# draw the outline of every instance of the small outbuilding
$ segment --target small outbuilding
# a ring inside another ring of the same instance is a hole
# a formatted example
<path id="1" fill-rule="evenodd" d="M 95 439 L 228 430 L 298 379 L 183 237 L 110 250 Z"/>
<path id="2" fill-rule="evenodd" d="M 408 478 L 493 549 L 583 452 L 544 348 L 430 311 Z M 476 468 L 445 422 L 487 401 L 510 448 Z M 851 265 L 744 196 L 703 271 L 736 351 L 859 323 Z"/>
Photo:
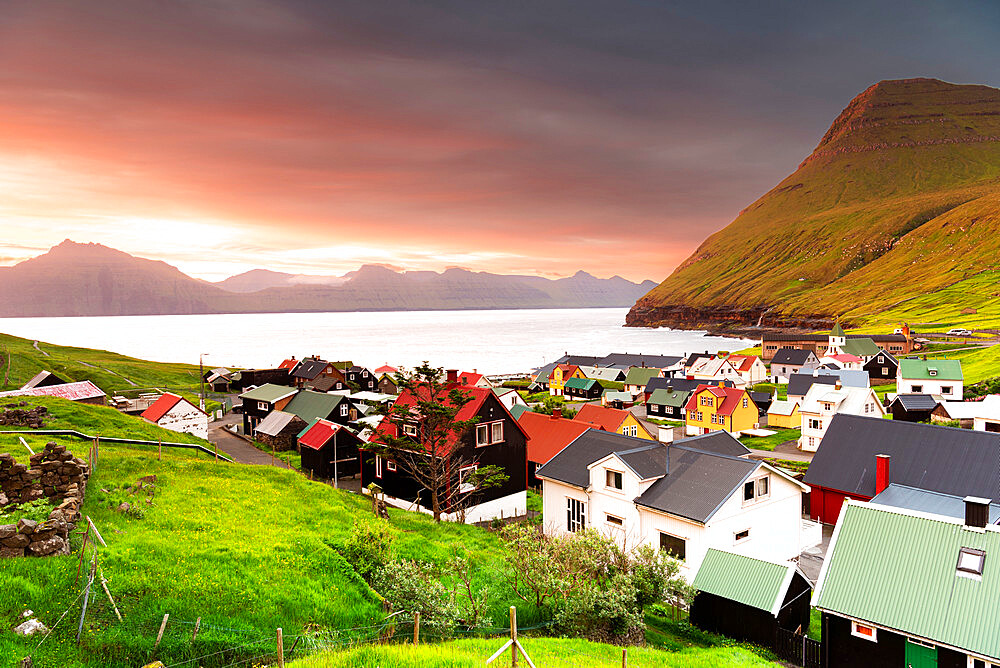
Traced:
<path id="1" fill-rule="evenodd" d="M 359 446 L 363 442 L 350 428 L 318 417 L 310 423 L 298 436 L 299 451 L 301 455 L 302 470 L 310 472 L 316 477 L 326 479 L 341 478 L 359 475 L 361 467 Z"/>
<path id="2" fill-rule="evenodd" d="M 771 403 L 767 413 L 767 425 L 772 428 L 791 429 L 801 427 L 801 416 L 799 412 L 799 402 L 788 400 L 773 400 Z"/>
<path id="3" fill-rule="evenodd" d="M 297 415 L 283 411 L 275 410 L 268 414 L 258 425 L 254 430 L 254 435 L 257 440 L 268 446 L 273 447 L 275 451 L 284 451 L 296 449 L 298 436 L 308 424 Z"/>
<path id="4" fill-rule="evenodd" d="M 690 622 L 701 629 L 767 647 L 774 647 L 779 628 L 805 634 L 809 627 L 812 586 L 795 564 L 788 562 L 772 562 L 710 548 L 707 552 L 692 583 L 693 588 L 698 591 L 691 606 Z"/>
<path id="5" fill-rule="evenodd" d="M 569 397 L 592 400 L 600 398 L 605 390 L 598 380 L 590 378 L 571 378 L 565 381 L 564 390 L 564 395 Z"/>
<path id="6" fill-rule="evenodd" d="M 888 407 L 895 421 L 926 422 L 931 420 L 933 412 L 939 407 L 940 397 L 928 394 L 898 394 L 891 402 Z"/>

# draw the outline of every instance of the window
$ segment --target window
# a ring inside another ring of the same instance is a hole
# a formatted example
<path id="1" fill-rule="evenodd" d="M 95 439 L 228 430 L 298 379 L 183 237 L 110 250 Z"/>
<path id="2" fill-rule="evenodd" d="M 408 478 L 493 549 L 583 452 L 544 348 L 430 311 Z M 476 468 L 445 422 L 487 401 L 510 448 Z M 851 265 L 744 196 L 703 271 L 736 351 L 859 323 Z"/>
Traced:
<path id="1" fill-rule="evenodd" d="M 809 429 L 822 429 L 822 421 L 814 419 L 809 419 Z"/>
<path id="2" fill-rule="evenodd" d="M 391 472 L 396 472 L 397 470 L 397 466 L 396 462 L 390 460 L 386 462 L 386 466 L 387 470 Z"/>
<path id="3" fill-rule="evenodd" d="M 746 529 L 741 531 L 734 534 L 734 539 L 735 543 L 739 543 L 748 540 L 750 536 L 750 529 Z"/>
<path id="4" fill-rule="evenodd" d="M 922 393 L 923 389 L 922 385 L 911 385 L 911 393 Z"/>
<path id="5" fill-rule="evenodd" d="M 623 474 L 620 472 L 610 470 L 606 470 L 606 486 L 610 488 L 621 490 L 623 489 Z"/>
<path id="6" fill-rule="evenodd" d="M 403 424 L 403 430 L 404 434 L 408 436 L 415 437 L 417 436 L 417 429 L 416 425 L 410 424 Z"/>
<path id="7" fill-rule="evenodd" d="M 489 425 L 476 425 L 476 446 L 479 447 L 485 446 L 489 444 Z"/>
<path id="8" fill-rule="evenodd" d="M 697 415 L 695 411 L 690 411 L 688 415 L 689 419 L 693 421 L 696 420 L 696 415 Z"/>
<path id="9" fill-rule="evenodd" d="M 340 409 L 340 413 L 341 417 L 347 417 L 349 409 L 349 407 L 347 403 L 346 402 L 341 404 Z"/>
<path id="10" fill-rule="evenodd" d="M 633 436 L 633 437 L 637 436 L 638 430 L 637 425 L 625 425 L 622 430 L 622 434 L 628 436 Z"/>
<path id="11" fill-rule="evenodd" d="M 258 402 L 257 405 L 258 410 L 265 411 L 267 411 L 270 405 L 266 402 Z"/>
<path id="12" fill-rule="evenodd" d="M 749 481 L 744 484 L 744 489 L 743 498 L 744 502 L 753 501 L 755 492 L 755 486 L 753 481 Z"/>
<path id="13" fill-rule="evenodd" d="M 940 390 L 942 395 L 943 394 L 952 394 L 952 387 L 950 386 L 941 386 Z"/>
<path id="14" fill-rule="evenodd" d="M 881 375 L 887 377 L 888 377 L 889 373 L 889 371 L 888 367 L 882 367 L 881 370 Z"/>
<path id="15" fill-rule="evenodd" d="M 957 566 L 957 570 L 959 575 L 980 577 L 982 575 L 985 558 L 985 552 L 977 549 L 964 547 L 960 548 Z"/>
<path id="16" fill-rule="evenodd" d="M 744 397 L 742 401 L 742 407 L 744 408 L 748 408 L 748 398 Z"/>
<path id="17" fill-rule="evenodd" d="M 743 490 L 743 497 L 744 505 L 753 501 L 769 497 L 769 476 L 765 476 L 753 480 L 749 480 L 744 483 Z"/>
<path id="18" fill-rule="evenodd" d="M 765 497 L 769 496 L 769 477 L 765 476 L 757 480 L 757 498 Z"/>
<path id="19" fill-rule="evenodd" d="M 877 630 L 873 627 L 852 620 L 851 627 L 851 634 L 877 643 Z"/>
<path id="20" fill-rule="evenodd" d="M 808 437 L 808 444 L 810 447 L 814 447 L 815 445 L 815 441 L 814 437 Z"/>
<path id="21" fill-rule="evenodd" d="M 685 539 L 661 532 L 660 531 L 659 549 L 666 552 L 678 560 L 683 561 L 686 559 L 686 543 Z"/>
<path id="22" fill-rule="evenodd" d="M 585 503 L 576 499 L 571 498 L 567 498 L 567 530 L 573 532 L 579 531 L 585 528 Z"/>
<path id="23" fill-rule="evenodd" d="M 469 476 L 477 470 L 477 465 L 470 465 L 459 469 L 459 493 L 467 493 L 472 491 L 475 489 L 475 485 L 467 481 Z"/>
<path id="24" fill-rule="evenodd" d="M 877 358 L 877 364 L 884 364 L 884 357 L 881 355 L 880 354 Z M 883 374 L 885 371 L 885 369 L 883 369 Z"/>
<path id="25" fill-rule="evenodd" d="M 382 457 L 376 456 L 375 461 L 375 472 L 376 478 L 381 479 L 383 474 L 383 462 Z"/>
<path id="26" fill-rule="evenodd" d="M 609 514 L 606 514 L 606 522 L 611 525 L 622 527 L 623 525 L 623 519 Z"/>
<path id="27" fill-rule="evenodd" d="M 492 443 L 498 443 L 504 441 L 503 432 L 503 421 L 498 421 L 491 424 L 491 433 Z"/>
<path id="28" fill-rule="evenodd" d="M 937 375 L 937 370 L 932 368 L 933 369 L 928 369 L 928 375 L 933 377 Z"/>
<path id="29" fill-rule="evenodd" d="M 967 664 L 968 668 L 1000 668 L 997 664 L 989 663 L 983 660 L 977 659 L 970 656 Z"/>

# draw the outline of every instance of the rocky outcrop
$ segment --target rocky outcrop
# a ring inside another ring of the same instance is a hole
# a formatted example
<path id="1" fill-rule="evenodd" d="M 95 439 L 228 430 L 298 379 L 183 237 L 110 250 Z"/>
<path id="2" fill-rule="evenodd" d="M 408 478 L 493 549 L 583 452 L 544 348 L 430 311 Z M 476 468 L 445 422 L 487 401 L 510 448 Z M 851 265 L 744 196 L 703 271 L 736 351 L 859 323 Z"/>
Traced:
<path id="1" fill-rule="evenodd" d="M 0 506 L 23 503 L 45 498 L 56 504 L 46 520 L 39 522 L 23 518 L 12 524 L 0 525 L 0 558 L 31 556 L 44 556 L 69 553 L 69 533 L 79 519 L 90 470 L 87 463 L 66 450 L 65 446 L 50 442 L 43 451 L 30 457 L 31 467 L 15 462 L 11 454 L 0 454 Z"/>
<path id="2" fill-rule="evenodd" d="M 681 305 L 651 305 L 640 302 L 626 315 L 626 326 L 637 327 L 670 327 L 676 329 L 706 329 L 713 333 L 728 335 L 745 335 L 752 332 L 756 337 L 764 329 L 799 329 L 811 331 L 832 328 L 835 318 L 828 315 L 788 315 L 775 312 L 767 307 L 745 307 L 731 306 L 697 307 Z"/>
<path id="3" fill-rule="evenodd" d="M 41 429 L 47 416 L 47 408 L 43 406 L 36 406 L 30 407 L 26 402 L 19 402 L 0 406 L 0 425 L 9 426 L 17 426 L 35 429 Z"/>

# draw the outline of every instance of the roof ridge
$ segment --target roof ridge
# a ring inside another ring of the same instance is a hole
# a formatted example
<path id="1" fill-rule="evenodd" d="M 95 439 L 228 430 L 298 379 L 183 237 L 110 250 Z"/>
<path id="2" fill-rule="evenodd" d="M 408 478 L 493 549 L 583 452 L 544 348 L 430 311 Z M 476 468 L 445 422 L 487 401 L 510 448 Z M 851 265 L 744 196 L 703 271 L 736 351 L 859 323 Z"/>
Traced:
<path id="1" fill-rule="evenodd" d="M 745 457 L 714 452 L 709 451 L 677 444 L 670 445 L 670 449 L 681 449 L 689 451 L 723 458 L 735 461 L 742 461 L 759 465 L 764 463 L 763 461 L 747 459 Z"/>

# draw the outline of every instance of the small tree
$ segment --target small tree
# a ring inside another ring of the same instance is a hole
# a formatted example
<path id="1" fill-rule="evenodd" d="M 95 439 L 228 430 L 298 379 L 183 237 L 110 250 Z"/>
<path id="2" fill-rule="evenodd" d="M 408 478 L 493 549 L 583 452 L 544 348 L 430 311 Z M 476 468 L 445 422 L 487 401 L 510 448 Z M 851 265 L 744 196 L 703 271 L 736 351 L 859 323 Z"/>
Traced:
<path id="1" fill-rule="evenodd" d="M 434 368 L 425 362 L 410 373 L 400 370 L 395 377 L 401 395 L 386 417 L 395 428 L 381 433 L 370 445 L 377 455 L 393 460 L 401 470 L 411 476 L 427 490 L 434 519 L 439 522 L 444 512 L 462 512 L 475 498 L 474 492 L 503 484 L 508 478 L 499 466 L 478 466 L 478 461 L 463 448 L 463 441 L 479 418 L 457 419 L 461 409 L 473 399 L 472 394 L 447 381 L 442 368 Z"/>

